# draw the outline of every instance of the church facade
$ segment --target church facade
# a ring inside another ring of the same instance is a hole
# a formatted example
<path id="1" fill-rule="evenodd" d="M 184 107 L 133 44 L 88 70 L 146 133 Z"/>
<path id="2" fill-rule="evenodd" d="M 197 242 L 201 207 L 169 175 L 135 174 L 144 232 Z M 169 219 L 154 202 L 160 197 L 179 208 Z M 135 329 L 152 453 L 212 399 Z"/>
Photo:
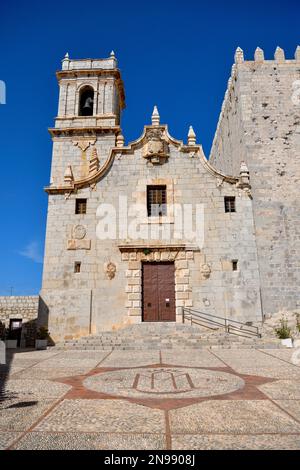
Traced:
<path id="1" fill-rule="evenodd" d="M 233 108 L 237 102 L 230 96 L 236 92 L 243 105 L 247 98 L 239 83 L 247 73 L 243 69 L 260 68 L 268 61 L 244 62 L 242 52 L 238 50 L 210 160 L 206 158 L 191 126 L 185 143 L 169 135 L 168 126 L 162 123 L 156 106 L 139 139 L 125 145 L 120 124 L 122 110 L 125 106 L 124 87 L 114 54 L 106 59 L 72 60 L 67 54 L 57 75 L 60 90 L 58 115 L 50 131 L 53 141 L 53 150 L 50 185 L 46 189 L 49 196 L 43 279 L 39 317 L 39 323 L 47 324 L 54 341 L 80 337 L 143 322 L 182 322 L 183 311 L 189 309 L 245 322 L 257 322 L 280 307 L 271 296 L 279 296 L 276 283 L 272 292 L 268 275 L 271 271 L 277 277 L 277 264 L 267 267 L 272 234 L 276 230 L 257 208 L 263 198 L 259 182 L 269 170 L 260 171 L 259 162 L 265 167 L 260 156 L 247 155 L 249 148 L 237 133 L 245 133 L 236 122 L 242 123 L 247 114 Z M 280 301 L 296 307 L 298 287 L 294 287 L 285 285 Z M 291 240 L 284 234 L 286 250 L 295 250 L 296 236 Z M 271 195 L 266 211 L 277 211 Z M 297 58 L 290 62 L 296 71 Z M 231 137 L 226 126 L 232 127 Z M 270 243 L 263 244 L 264 236 Z M 264 234 L 264 224 L 269 224 Z"/>

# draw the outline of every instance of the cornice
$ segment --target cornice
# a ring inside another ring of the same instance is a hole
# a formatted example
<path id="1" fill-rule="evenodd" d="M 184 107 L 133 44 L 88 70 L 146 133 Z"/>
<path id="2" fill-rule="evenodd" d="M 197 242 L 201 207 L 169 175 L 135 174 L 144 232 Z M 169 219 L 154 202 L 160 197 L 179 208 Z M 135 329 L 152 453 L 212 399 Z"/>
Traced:
<path id="1" fill-rule="evenodd" d="M 91 126 L 89 127 L 70 127 L 62 128 L 64 127 L 56 128 L 49 128 L 48 130 L 52 137 L 63 136 L 68 136 L 73 135 L 80 136 L 87 135 L 92 136 L 100 134 L 114 133 L 116 135 L 121 131 L 120 126 Z"/>

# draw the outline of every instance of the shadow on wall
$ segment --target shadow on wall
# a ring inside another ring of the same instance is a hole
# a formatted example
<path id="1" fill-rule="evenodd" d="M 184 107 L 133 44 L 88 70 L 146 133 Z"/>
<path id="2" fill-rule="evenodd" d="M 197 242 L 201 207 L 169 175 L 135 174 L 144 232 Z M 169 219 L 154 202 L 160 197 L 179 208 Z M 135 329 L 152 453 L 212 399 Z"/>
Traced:
<path id="1" fill-rule="evenodd" d="M 49 320 L 49 309 L 47 305 L 44 301 L 41 296 L 39 296 L 38 315 L 37 324 L 39 329 L 40 327 L 44 328 L 48 330 Z M 48 332 L 48 346 L 53 346 L 56 344 L 55 343 L 51 337 L 51 332 Z"/>

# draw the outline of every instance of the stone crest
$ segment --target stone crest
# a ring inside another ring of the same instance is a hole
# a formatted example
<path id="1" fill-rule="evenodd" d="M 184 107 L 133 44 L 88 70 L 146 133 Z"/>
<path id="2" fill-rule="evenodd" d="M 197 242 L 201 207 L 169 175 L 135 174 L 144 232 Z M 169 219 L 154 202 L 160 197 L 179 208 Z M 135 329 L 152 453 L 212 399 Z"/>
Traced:
<path id="1" fill-rule="evenodd" d="M 80 240 L 84 238 L 86 235 L 86 228 L 82 225 L 77 225 L 73 227 L 73 232 L 72 230 L 73 236 L 73 238 L 76 239 Z"/>
<path id="2" fill-rule="evenodd" d="M 108 262 L 105 266 L 105 271 L 108 279 L 111 280 L 115 277 L 116 271 L 116 265 L 112 262 Z"/>
<path id="3" fill-rule="evenodd" d="M 149 160 L 152 164 L 161 164 L 165 162 L 168 157 L 168 148 L 167 143 L 164 139 L 164 134 L 163 129 L 152 129 L 147 132 L 146 138 L 147 140 L 144 151 L 143 157 Z"/>

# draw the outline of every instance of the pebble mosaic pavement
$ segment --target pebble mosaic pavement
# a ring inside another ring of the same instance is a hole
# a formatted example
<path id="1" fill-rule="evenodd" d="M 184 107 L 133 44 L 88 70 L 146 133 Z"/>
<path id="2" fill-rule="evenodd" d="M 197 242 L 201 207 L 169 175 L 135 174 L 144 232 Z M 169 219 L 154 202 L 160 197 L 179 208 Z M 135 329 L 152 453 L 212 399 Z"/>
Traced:
<path id="1" fill-rule="evenodd" d="M 48 349 L 47 351 L 13 351 L 9 353 L 7 366 L 0 365 L 0 449 L 103 449 L 107 450 L 134 449 L 200 450 L 207 449 L 300 449 L 300 366 L 292 364 L 292 351 L 282 350 L 199 350 L 125 351 L 61 351 Z"/>

